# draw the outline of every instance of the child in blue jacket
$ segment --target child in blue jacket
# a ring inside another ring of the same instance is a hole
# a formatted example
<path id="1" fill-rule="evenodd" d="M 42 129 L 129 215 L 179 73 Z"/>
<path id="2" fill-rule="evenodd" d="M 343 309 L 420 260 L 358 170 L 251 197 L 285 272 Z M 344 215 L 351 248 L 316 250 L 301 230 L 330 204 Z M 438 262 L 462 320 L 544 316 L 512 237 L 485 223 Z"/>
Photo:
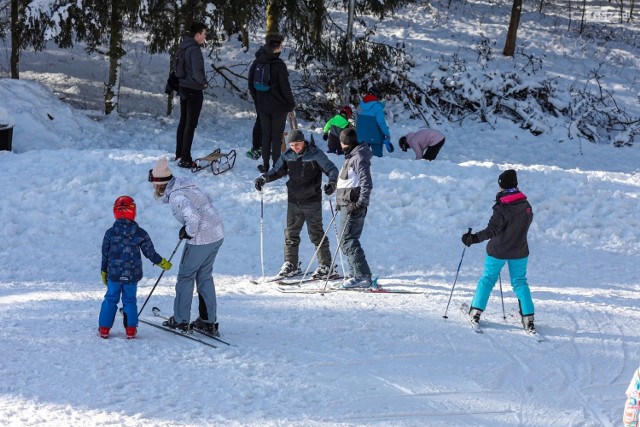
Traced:
<path id="1" fill-rule="evenodd" d="M 107 288 L 101 308 L 99 319 L 99 336 L 104 339 L 108 338 L 110 330 L 113 325 L 119 301 L 122 294 L 124 323 L 127 339 L 134 338 L 137 331 L 138 317 L 136 296 L 137 292 L 137 283 L 142 277 L 142 268 L 141 251 L 149 260 L 158 265 L 164 270 L 169 270 L 173 264 L 157 254 L 148 233 L 135 222 L 136 210 L 135 201 L 129 196 L 121 196 L 114 202 L 113 211 L 116 220 L 113 226 L 105 232 L 102 247 L 102 254 L 101 273 L 102 281 Z"/>

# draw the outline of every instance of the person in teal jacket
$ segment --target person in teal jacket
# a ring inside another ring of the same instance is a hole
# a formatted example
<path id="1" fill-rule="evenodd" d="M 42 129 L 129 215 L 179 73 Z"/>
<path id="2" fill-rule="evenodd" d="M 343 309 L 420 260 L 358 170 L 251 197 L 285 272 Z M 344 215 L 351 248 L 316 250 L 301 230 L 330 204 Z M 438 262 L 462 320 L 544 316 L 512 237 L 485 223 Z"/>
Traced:
<path id="1" fill-rule="evenodd" d="M 328 148 L 327 152 L 342 155 L 343 151 L 340 144 L 340 133 L 346 128 L 351 126 L 350 120 L 352 116 L 353 112 L 350 106 L 348 105 L 341 107 L 340 112 L 330 119 L 326 124 L 323 130 L 323 140 L 328 141 Z"/>
<path id="2" fill-rule="evenodd" d="M 356 126 L 359 142 L 366 142 L 370 147 L 373 154 L 378 157 L 383 157 L 382 145 L 384 145 L 389 153 L 394 152 L 394 147 L 391 142 L 390 132 L 386 122 L 384 111 L 385 103 L 380 101 L 381 93 L 375 86 L 372 86 L 359 105 L 356 120 Z"/>

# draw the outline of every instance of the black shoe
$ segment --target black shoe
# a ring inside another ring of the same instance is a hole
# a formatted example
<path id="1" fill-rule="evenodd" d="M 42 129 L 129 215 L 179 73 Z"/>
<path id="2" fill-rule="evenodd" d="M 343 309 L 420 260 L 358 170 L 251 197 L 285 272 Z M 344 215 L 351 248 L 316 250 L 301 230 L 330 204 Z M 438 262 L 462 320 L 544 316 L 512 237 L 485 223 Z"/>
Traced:
<path id="1" fill-rule="evenodd" d="M 192 168 L 196 166 L 195 162 L 191 161 L 186 161 L 182 160 L 178 163 L 178 167 L 191 169 Z"/>
<path id="2" fill-rule="evenodd" d="M 216 337 L 220 336 L 218 329 L 218 323 L 207 323 L 198 317 L 195 321 L 190 324 L 190 328 L 197 330 Z"/>
<path id="3" fill-rule="evenodd" d="M 267 173 L 269 169 L 269 167 L 264 165 L 258 165 L 257 168 L 261 173 Z"/>
<path id="4" fill-rule="evenodd" d="M 177 323 L 174 317 L 172 315 L 170 318 L 162 323 L 163 326 L 173 329 L 177 329 L 185 332 L 189 330 L 189 325 L 187 322 Z"/>

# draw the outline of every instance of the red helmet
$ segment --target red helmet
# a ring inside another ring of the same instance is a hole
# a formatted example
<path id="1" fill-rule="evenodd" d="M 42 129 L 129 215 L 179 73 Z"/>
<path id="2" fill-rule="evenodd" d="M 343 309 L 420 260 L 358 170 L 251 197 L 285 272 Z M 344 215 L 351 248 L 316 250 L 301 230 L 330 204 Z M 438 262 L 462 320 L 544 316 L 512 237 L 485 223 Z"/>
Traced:
<path id="1" fill-rule="evenodd" d="M 345 115 L 347 119 L 350 119 L 353 113 L 353 112 L 350 106 L 348 105 L 341 107 L 340 111 L 340 115 L 341 114 Z"/>
<path id="2" fill-rule="evenodd" d="M 127 195 L 118 197 L 114 203 L 113 207 L 113 211 L 115 219 L 120 219 L 122 218 L 134 221 L 136 216 L 136 206 L 135 202 L 133 198 Z"/>

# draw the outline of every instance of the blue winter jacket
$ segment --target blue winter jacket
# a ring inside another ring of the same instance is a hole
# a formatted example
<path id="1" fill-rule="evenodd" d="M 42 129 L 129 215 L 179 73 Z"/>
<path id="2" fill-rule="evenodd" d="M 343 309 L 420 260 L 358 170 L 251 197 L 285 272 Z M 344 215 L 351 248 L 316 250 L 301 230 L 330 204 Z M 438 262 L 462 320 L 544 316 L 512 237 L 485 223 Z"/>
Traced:
<path id="1" fill-rule="evenodd" d="M 368 102 L 363 101 L 359 104 L 358 113 L 356 120 L 356 126 L 358 138 L 358 142 L 366 142 L 370 145 L 381 144 L 385 138 L 390 138 L 390 132 L 386 122 L 384 111 L 385 103 L 376 100 L 372 100 Z"/>
<path id="2" fill-rule="evenodd" d="M 111 228 L 106 231 L 102 245 L 102 260 L 101 271 L 106 271 L 108 280 L 121 283 L 137 283 L 143 276 L 142 268 L 141 251 L 153 264 L 159 264 L 163 259 L 155 250 L 153 244 L 147 232 L 134 221 L 123 219 L 118 219 Z"/>

